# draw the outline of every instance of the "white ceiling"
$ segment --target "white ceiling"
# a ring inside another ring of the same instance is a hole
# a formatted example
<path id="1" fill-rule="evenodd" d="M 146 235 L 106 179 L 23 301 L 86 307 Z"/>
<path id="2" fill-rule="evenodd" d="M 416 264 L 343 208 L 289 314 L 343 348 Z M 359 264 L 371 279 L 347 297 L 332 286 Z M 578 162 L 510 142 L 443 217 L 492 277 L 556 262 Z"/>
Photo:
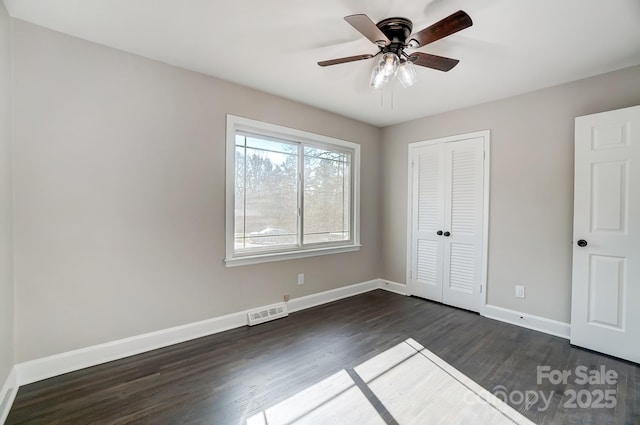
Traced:
<path id="1" fill-rule="evenodd" d="M 11 16 L 81 38 L 237 83 L 334 112 L 379 126 L 384 126 L 542 88 L 634 65 L 640 64 L 640 0 L 324 0 L 320 1 L 278 0 L 3 0 Z M 418 68 L 418 83 L 407 90 L 396 84 L 382 92 L 371 89 L 368 82 L 373 60 L 362 61 L 321 68 L 316 61 L 338 57 L 377 52 L 377 48 L 342 19 L 347 15 L 364 12 L 375 22 L 387 17 L 402 16 L 413 20 L 415 32 L 460 9 L 466 10 L 475 23 L 471 27 L 418 50 L 459 59 L 461 64 L 448 73 Z"/>

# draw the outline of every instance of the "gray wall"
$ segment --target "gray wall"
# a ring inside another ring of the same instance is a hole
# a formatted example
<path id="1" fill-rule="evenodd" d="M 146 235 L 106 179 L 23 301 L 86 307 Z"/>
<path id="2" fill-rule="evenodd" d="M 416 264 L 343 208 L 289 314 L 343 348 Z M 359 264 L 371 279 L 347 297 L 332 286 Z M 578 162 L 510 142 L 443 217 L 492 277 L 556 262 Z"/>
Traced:
<path id="1" fill-rule="evenodd" d="M 10 86 L 11 78 L 11 49 L 10 20 L 3 3 L 0 1 L 0 389 L 4 383 L 14 363 L 14 296 L 13 265 L 13 242 L 11 181 L 11 90 Z"/>
<path id="2" fill-rule="evenodd" d="M 16 291 L 16 357 L 19 362 L 281 301 L 285 292 L 294 298 L 380 277 L 382 273 L 379 237 L 381 132 L 378 128 L 307 106 L 77 39 L 20 21 L 14 21 L 14 155 Z M 222 261 L 225 255 L 225 114 L 229 113 L 360 143 L 362 148 L 361 220 L 362 249 L 358 252 L 226 269 Z M 297 273 L 305 273 L 305 286 L 297 286 Z"/>
<path id="3" fill-rule="evenodd" d="M 383 237 L 384 278 L 404 283 L 406 264 L 407 176 L 408 143 L 487 129 L 491 129 L 491 169 L 488 274 L 488 303 L 494 305 L 565 322 L 570 322 L 570 307 L 573 205 L 573 139 L 574 117 L 640 104 L 640 66 L 502 100 L 388 127 L 383 130 L 383 156 L 385 164 L 383 178 Z M 515 283 L 526 285 L 527 299 L 514 298 Z"/>
<path id="4" fill-rule="evenodd" d="M 492 161 L 489 251 L 489 304 L 568 322 L 570 298 L 574 116 L 640 104 L 640 66 L 507 99 L 381 129 L 307 106 L 81 40 L 18 21 L 13 21 L 13 168 L 16 293 L 16 363 L 276 302 L 287 292 L 294 298 L 380 277 L 404 283 L 406 236 L 407 143 L 485 129 L 492 130 Z M 224 160 L 226 112 L 362 143 L 362 248 L 360 252 L 225 269 L 224 264 Z M 8 97 L 2 93 L 2 123 L 2 231 L 10 236 L 2 239 L 2 297 L 0 374 L 12 364 L 13 348 L 9 149 Z M 6 13 L 1 18 L 3 64 L 8 64 Z M 514 283 L 527 285 L 527 298 L 519 301 L 512 296 Z M 8 91 L 8 65 L 0 71 L 0 90 Z M 305 286 L 296 286 L 297 273 L 306 273 Z"/>

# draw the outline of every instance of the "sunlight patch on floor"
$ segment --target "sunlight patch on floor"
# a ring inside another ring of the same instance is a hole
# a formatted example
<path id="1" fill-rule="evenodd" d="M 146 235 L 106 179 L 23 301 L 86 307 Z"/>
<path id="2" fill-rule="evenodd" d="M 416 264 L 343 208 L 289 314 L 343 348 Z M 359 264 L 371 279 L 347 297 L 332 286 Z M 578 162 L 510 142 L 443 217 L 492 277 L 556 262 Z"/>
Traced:
<path id="1" fill-rule="evenodd" d="M 533 423 L 463 374 L 423 347 L 413 339 L 408 339 L 356 367 L 350 372 L 358 374 L 352 378 L 347 370 L 343 370 L 277 404 L 249 418 L 246 425 L 307 425 L 324 424 L 411 425 L 434 424 L 459 425 L 472 423 L 476 425 L 533 425 Z"/>
<path id="2" fill-rule="evenodd" d="M 358 424 L 385 425 L 385 423 L 346 371 L 342 370 L 326 379 L 298 393 L 286 400 L 248 419 L 247 425 L 277 425 L 294 424 L 298 425 L 309 424 Z"/>

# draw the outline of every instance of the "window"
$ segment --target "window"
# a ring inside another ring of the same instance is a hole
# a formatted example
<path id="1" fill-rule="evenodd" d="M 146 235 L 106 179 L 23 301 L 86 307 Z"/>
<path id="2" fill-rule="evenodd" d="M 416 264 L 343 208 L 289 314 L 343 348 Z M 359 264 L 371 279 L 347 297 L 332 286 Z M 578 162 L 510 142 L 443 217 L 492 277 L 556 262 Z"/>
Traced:
<path id="1" fill-rule="evenodd" d="M 229 115 L 227 119 L 226 250 L 226 264 L 230 266 L 350 251 L 359 249 L 358 200 L 359 165 L 359 144 Z"/>

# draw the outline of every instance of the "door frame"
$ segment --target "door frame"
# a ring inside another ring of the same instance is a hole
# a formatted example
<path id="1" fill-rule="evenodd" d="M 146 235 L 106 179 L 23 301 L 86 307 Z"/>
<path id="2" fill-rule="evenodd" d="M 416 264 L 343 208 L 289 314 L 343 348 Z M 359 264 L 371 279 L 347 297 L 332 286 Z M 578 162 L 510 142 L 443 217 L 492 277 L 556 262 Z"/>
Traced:
<path id="1" fill-rule="evenodd" d="M 490 130 L 482 130 L 474 132 L 409 143 L 408 146 L 408 159 L 407 163 L 408 173 L 407 213 L 406 254 L 406 271 L 405 280 L 407 284 L 407 295 L 414 295 L 409 284 L 410 279 L 412 251 L 411 234 L 412 229 L 413 191 L 413 175 L 411 163 L 413 159 L 415 149 L 425 146 L 439 144 L 455 142 L 477 138 L 483 138 L 484 146 L 483 181 L 483 208 L 482 229 L 483 233 L 482 244 L 481 295 L 480 309 L 479 314 L 484 316 L 487 301 L 488 251 L 489 229 L 490 182 Z"/>

